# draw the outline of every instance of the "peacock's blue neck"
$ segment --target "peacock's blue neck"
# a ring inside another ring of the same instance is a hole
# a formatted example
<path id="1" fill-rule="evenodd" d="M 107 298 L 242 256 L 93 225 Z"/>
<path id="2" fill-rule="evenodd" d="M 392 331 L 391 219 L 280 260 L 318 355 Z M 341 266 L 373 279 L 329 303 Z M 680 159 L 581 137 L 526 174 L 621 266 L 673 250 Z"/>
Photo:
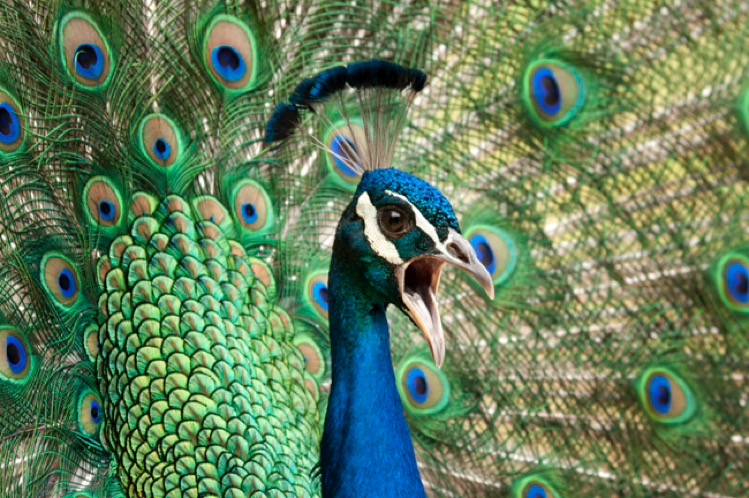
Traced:
<path id="1" fill-rule="evenodd" d="M 356 276 L 361 274 L 336 258 L 335 252 L 329 276 L 330 302 L 330 324 L 332 359 L 332 389 L 326 417 L 321 450 L 321 462 L 324 498 L 356 497 L 424 497 L 425 493 L 416 462 L 410 435 L 395 382 L 389 343 L 389 332 L 384 305 L 378 304 L 368 295 L 366 283 Z"/>

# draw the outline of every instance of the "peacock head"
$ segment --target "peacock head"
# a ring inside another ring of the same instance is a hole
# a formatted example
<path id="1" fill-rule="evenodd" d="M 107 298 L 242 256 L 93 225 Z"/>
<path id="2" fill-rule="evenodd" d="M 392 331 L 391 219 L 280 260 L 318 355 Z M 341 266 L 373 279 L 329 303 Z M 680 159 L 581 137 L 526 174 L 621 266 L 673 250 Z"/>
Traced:
<path id="1" fill-rule="evenodd" d="M 442 270 L 447 263 L 472 274 L 493 300 L 494 285 L 488 271 L 480 261 L 471 245 L 462 235 L 452 206 L 440 192 L 426 182 L 406 173 L 388 167 L 392 162 L 395 143 L 406 122 L 405 115 L 415 97 L 426 85 L 427 75 L 423 72 L 386 61 L 372 60 L 331 68 L 301 82 L 290 97 L 290 103 L 280 103 L 266 126 L 266 143 L 283 142 L 299 131 L 310 128 L 301 126 L 307 113 L 328 128 L 325 141 L 316 136 L 311 142 L 321 145 L 330 160 L 337 187 L 351 188 L 358 182 L 353 200 L 346 209 L 339 223 L 333 249 L 335 264 L 346 264 L 345 272 L 350 281 L 365 286 L 365 291 L 376 305 L 394 304 L 404 311 L 421 330 L 429 344 L 437 366 L 441 366 L 445 353 L 445 341 L 438 310 L 437 293 Z M 331 289 L 335 300 L 338 291 Z"/>
<path id="2" fill-rule="evenodd" d="M 430 346 L 436 365 L 441 366 L 445 353 L 445 340 L 438 309 L 437 294 L 442 270 L 447 264 L 460 268 L 475 278 L 493 299 L 494 287 L 490 274 L 480 261 L 471 245 L 461 234 L 458 222 L 451 205 L 441 192 L 426 182 L 411 175 L 395 169 L 380 169 L 364 172 L 352 201 L 345 211 L 338 226 L 334 249 L 336 256 L 353 263 L 350 267 L 358 273 L 377 303 L 397 305 L 420 328 Z"/>

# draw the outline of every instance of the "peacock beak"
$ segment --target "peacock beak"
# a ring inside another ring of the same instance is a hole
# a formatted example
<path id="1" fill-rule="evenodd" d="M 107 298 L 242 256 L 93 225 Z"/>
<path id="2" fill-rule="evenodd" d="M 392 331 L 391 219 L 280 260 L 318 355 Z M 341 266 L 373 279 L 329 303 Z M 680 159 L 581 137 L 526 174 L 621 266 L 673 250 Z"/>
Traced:
<path id="1" fill-rule="evenodd" d="M 435 253 L 414 258 L 404 263 L 396 271 L 401 297 L 405 307 L 404 311 L 420 329 L 428 342 L 436 365 L 441 368 L 445 355 L 445 339 L 438 308 L 437 295 L 442 268 L 448 264 L 459 268 L 471 275 L 484 289 L 490 299 L 494 299 L 494 286 L 491 276 L 485 267 L 479 260 L 471 244 L 455 230 L 450 229 L 447 239 L 438 248 Z"/>

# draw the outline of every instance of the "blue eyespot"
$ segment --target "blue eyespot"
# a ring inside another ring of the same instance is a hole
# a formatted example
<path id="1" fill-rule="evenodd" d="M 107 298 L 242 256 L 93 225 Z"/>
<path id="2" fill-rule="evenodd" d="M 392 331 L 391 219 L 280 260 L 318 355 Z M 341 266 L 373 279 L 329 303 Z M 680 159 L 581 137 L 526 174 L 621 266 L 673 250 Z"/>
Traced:
<path id="1" fill-rule="evenodd" d="M 11 371 L 17 375 L 21 375 L 27 367 L 28 361 L 28 352 L 24 344 L 18 338 L 8 334 L 6 337 L 6 344 L 5 346 L 7 361 Z"/>
<path id="2" fill-rule="evenodd" d="M 525 494 L 525 498 L 547 498 L 547 493 L 543 486 L 536 484 L 532 484 L 527 490 Z"/>
<path id="3" fill-rule="evenodd" d="M 255 34 L 243 20 L 233 16 L 218 13 L 208 25 L 203 38 L 202 52 L 205 65 L 215 82 L 222 88 L 234 91 L 247 91 L 256 87 L 259 62 L 261 58 L 258 49 Z"/>
<path id="4" fill-rule="evenodd" d="M 76 73 L 86 79 L 97 80 L 102 76 L 105 66 L 104 57 L 102 51 L 97 45 L 91 44 L 81 44 L 76 48 L 75 57 L 75 67 Z"/>
<path id="5" fill-rule="evenodd" d="M 98 210 L 100 217 L 103 221 L 110 222 L 114 221 L 116 214 L 116 209 L 115 204 L 107 200 L 103 200 L 99 202 Z"/>
<path id="6" fill-rule="evenodd" d="M 329 291 L 327 285 L 319 281 L 314 284 L 313 291 L 313 296 L 316 302 L 325 312 L 329 312 Z"/>
<path id="7" fill-rule="evenodd" d="M 514 487 L 516 490 L 512 496 L 516 498 L 554 498 L 559 496 L 558 492 L 543 478 L 537 475 L 531 475 L 520 480 Z"/>
<path id="8" fill-rule="evenodd" d="M 246 230 L 246 235 L 251 236 L 258 235 L 266 232 L 274 227 L 275 218 L 273 209 L 273 205 L 270 198 L 263 187 L 257 182 L 248 179 L 241 182 L 235 187 L 232 196 L 232 202 L 234 215 L 241 228 Z"/>
<path id="9" fill-rule="evenodd" d="M 20 137 L 21 131 L 20 121 L 15 108 L 8 103 L 3 103 L 0 107 L 0 143 L 7 145 L 14 145 Z"/>
<path id="10" fill-rule="evenodd" d="M 340 171 L 343 174 L 349 177 L 355 178 L 359 176 L 356 171 L 347 165 L 347 163 L 360 165 L 360 163 L 357 156 L 358 152 L 353 141 L 350 139 L 344 136 L 337 135 L 333 140 L 331 149 L 333 153 L 333 158 L 335 165 Z"/>
<path id="11" fill-rule="evenodd" d="M 97 401 L 91 401 L 90 409 L 90 413 L 91 419 L 93 423 L 98 424 L 101 422 L 101 407 Z"/>
<path id="12" fill-rule="evenodd" d="M 75 278 L 73 274 L 69 269 L 65 268 L 60 273 L 58 277 L 58 282 L 59 288 L 63 298 L 67 299 L 71 299 L 75 294 L 77 290 L 76 282 Z"/>
<path id="13" fill-rule="evenodd" d="M 91 90 L 106 87 L 109 81 L 115 66 L 115 62 L 106 39 L 93 18 L 82 12 L 74 10 L 63 17 L 58 23 L 58 44 L 63 64 L 70 75 L 78 86 Z"/>
<path id="14" fill-rule="evenodd" d="M 77 303 L 79 293 L 77 272 L 74 266 L 67 257 L 55 251 L 51 251 L 43 257 L 40 270 L 40 275 L 44 289 L 54 297 L 57 303 L 65 309 L 68 309 Z"/>
<path id="15" fill-rule="evenodd" d="M 242 205 L 241 213 L 244 223 L 249 224 L 253 224 L 257 222 L 259 215 L 255 206 L 251 203 L 246 203 Z"/>
<path id="16" fill-rule="evenodd" d="M 483 235 L 478 234 L 470 240 L 471 245 L 476 253 L 480 262 L 486 267 L 490 274 L 493 274 L 496 270 L 496 259 L 490 244 Z"/>
<path id="17" fill-rule="evenodd" d="M 535 73 L 532 78 L 532 96 L 542 112 L 550 117 L 554 117 L 561 111 L 562 105 L 561 90 L 556 77 L 552 70 L 546 67 L 541 67 Z"/>
<path id="18" fill-rule="evenodd" d="M 183 142 L 182 133 L 176 122 L 162 114 L 151 114 L 143 119 L 139 126 L 139 146 L 144 154 L 157 166 L 168 168 L 180 161 L 183 150 Z"/>
<path id="19" fill-rule="evenodd" d="M 505 282 L 513 273 L 518 263 L 518 258 L 515 243 L 508 233 L 499 228 L 486 225 L 473 225 L 466 230 L 466 237 L 476 253 L 479 260 L 486 268 L 492 278 L 494 285 L 499 285 Z"/>
<path id="20" fill-rule="evenodd" d="M 5 326 L 0 326 L 0 382 L 4 381 L 8 381 L 16 384 L 25 382 L 29 379 L 33 360 L 29 344 L 21 332 L 13 328 Z"/>
<path id="21" fill-rule="evenodd" d="M 80 430 L 89 436 L 96 437 L 103 419 L 101 403 L 99 396 L 89 388 L 85 388 L 79 393 L 78 408 L 78 425 Z"/>
<path id="22" fill-rule="evenodd" d="M 563 126 L 575 117 L 584 104 L 585 98 L 585 92 L 584 81 L 576 69 L 565 62 L 552 60 L 539 60 L 533 62 L 526 71 L 523 82 L 523 99 L 532 119 L 536 124 L 545 128 Z"/>
<path id="23" fill-rule="evenodd" d="M 418 404 L 424 404 L 429 398 L 429 386 L 427 378 L 424 372 L 421 368 L 413 368 L 408 372 L 407 383 L 408 388 L 411 398 Z"/>
<path id="24" fill-rule="evenodd" d="M 356 189 L 368 155 L 368 145 L 366 131 L 359 117 L 348 119 L 341 119 L 333 124 L 329 129 L 324 132 L 324 142 L 327 148 L 325 159 L 326 166 L 330 174 L 329 179 L 338 185 L 352 191 Z"/>
<path id="25" fill-rule="evenodd" d="M 117 225 L 120 221 L 120 215 L 122 211 L 122 200 L 114 184 L 108 178 L 101 176 L 97 176 L 89 180 L 84 190 L 84 197 L 86 201 L 86 212 L 90 222 L 99 227 L 111 227 Z"/>
<path id="26" fill-rule="evenodd" d="M 740 304 L 749 304 L 749 268 L 740 261 L 734 260 L 727 264 L 724 274 L 726 289 L 730 299 Z"/>
<path id="27" fill-rule="evenodd" d="M 654 367 L 645 370 L 638 380 L 636 386 L 641 402 L 646 413 L 654 422 L 661 424 L 677 424 L 689 422 L 697 411 L 698 402 L 686 380 L 679 376 L 676 370 L 663 367 Z"/>
<path id="28" fill-rule="evenodd" d="M 672 395 L 671 384 L 668 379 L 661 375 L 657 375 L 651 378 L 649 386 L 649 396 L 650 404 L 656 412 L 663 415 L 667 415 L 671 409 L 672 401 Z"/>
<path id="29" fill-rule="evenodd" d="M 225 45 L 221 45 L 213 49 L 211 61 L 214 69 L 218 75 L 226 81 L 231 83 L 239 81 L 243 79 L 247 72 L 247 67 L 244 59 L 240 53 L 233 47 Z"/>
<path id="30" fill-rule="evenodd" d="M 154 142 L 153 151 L 155 156 L 160 160 L 166 162 L 170 158 L 171 154 L 171 147 L 167 141 L 163 138 L 159 138 Z"/>
<path id="31" fill-rule="evenodd" d="M 416 352 L 401 363 L 396 372 L 397 385 L 404 409 L 411 414 L 420 416 L 431 415 L 441 412 L 449 404 L 450 394 L 450 384 L 444 373 L 436 367 L 427 352 Z"/>
<path id="32" fill-rule="evenodd" d="M 328 285 L 328 276 L 326 271 L 315 271 L 306 277 L 305 282 L 305 288 L 303 296 L 308 308 L 314 311 L 317 316 L 325 320 L 328 320 L 330 292 Z"/>

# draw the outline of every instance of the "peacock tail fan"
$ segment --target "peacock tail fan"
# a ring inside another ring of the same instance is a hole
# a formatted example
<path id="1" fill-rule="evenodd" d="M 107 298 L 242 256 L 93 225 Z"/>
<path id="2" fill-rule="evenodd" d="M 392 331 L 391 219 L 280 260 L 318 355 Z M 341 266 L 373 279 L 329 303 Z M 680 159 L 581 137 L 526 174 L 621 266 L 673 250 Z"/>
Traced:
<path id="1" fill-rule="evenodd" d="M 448 344 L 444 365 L 438 370 L 416 328 L 404 316 L 389 312 L 394 372 L 427 491 L 434 497 L 708 496 L 736 497 L 749 495 L 747 384 L 749 357 L 749 221 L 746 217 L 749 139 L 749 15 L 740 1 L 510 2 L 282 0 L 250 1 L 8 1 L 0 5 L 0 493 L 10 497 L 239 496 L 318 496 L 315 467 L 330 378 L 327 272 L 335 227 L 358 182 L 357 169 L 392 166 L 417 175 L 440 189 L 456 208 L 462 231 L 493 278 L 496 300 L 490 303 L 462 273 L 444 272 L 439 306 Z"/>
<path id="2" fill-rule="evenodd" d="M 305 368 L 289 314 L 279 306 L 274 255 L 280 195 L 269 163 L 263 159 L 263 134 L 270 98 L 286 81 L 269 61 L 278 59 L 275 35 L 291 39 L 298 26 L 295 22 L 279 35 L 272 28 L 285 13 L 278 4 L 264 11 L 224 5 L 192 5 L 183 1 L 149 5 L 138 2 L 9 2 L 0 7 L 0 160 L 3 166 L 0 187 L 4 201 L 0 215 L 1 264 L 0 357 L 0 495 L 16 496 L 129 496 L 246 495 L 251 491 L 312 497 L 317 491 L 310 473 L 316 461 L 319 431 L 317 382 Z"/>

